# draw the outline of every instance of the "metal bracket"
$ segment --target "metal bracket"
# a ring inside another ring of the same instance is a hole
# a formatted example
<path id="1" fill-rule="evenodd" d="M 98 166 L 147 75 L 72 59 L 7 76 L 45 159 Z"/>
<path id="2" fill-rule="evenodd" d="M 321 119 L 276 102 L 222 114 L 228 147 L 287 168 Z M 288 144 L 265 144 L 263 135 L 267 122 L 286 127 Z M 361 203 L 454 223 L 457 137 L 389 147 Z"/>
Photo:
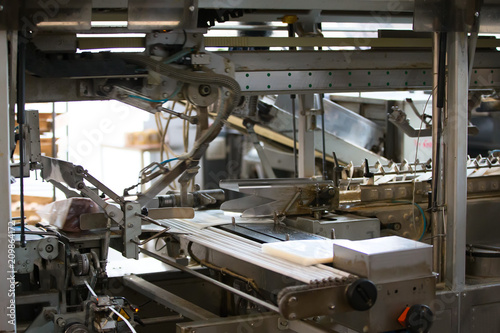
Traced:
<path id="1" fill-rule="evenodd" d="M 139 249 L 138 247 L 139 241 L 138 237 L 141 233 L 141 218 L 137 214 L 141 212 L 141 207 L 139 203 L 135 202 L 126 202 L 124 207 L 125 211 L 123 235 L 123 241 L 124 249 L 122 254 L 127 258 L 131 258 L 138 259 Z"/>

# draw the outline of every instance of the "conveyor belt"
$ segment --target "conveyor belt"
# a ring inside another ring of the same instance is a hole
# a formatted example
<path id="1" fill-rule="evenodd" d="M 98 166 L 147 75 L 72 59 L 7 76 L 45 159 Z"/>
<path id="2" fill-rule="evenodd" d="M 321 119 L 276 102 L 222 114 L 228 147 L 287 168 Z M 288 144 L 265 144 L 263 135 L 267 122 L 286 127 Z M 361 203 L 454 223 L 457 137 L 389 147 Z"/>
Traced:
<path id="1" fill-rule="evenodd" d="M 343 279 L 351 276 L 351 274 L 325 265 L 316 265 L 307 267 L 262 253 L 261 248 L 261 244 L 213 227 L 202 229 L 198 228 L 187 223 L 181 219 L 170 219 L 168 220 L 160 220 L 161 223 L 181 232 L 179 236 L 192 242 L 258 266 L 305 283 L 311 283 L 316 280 L 335 278 Z M 203 212 L 196 212 L 198 214 Z"/>

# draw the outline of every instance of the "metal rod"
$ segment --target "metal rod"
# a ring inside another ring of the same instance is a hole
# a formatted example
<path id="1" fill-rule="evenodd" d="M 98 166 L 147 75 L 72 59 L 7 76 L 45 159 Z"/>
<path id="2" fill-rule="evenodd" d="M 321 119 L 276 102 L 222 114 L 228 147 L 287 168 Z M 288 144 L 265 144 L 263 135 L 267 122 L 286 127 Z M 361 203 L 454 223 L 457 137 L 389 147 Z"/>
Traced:
<path id="1" fill-rule="evenodd" d="M 324 94 L 319 94 L 320 99 L 319 104 L 320 102 L 321 118 L 321 125 L 322 145 L 322 165 L 323 179 L 327 181 L 328 177 L 326 166 L 326 158 L 325 127 L 325 113 L 323 100 L 324 98 Z"/>
<path id="2" fill-rule="evenodd" d="M 298 178 L 298 169 L 297 152 L 297 148 L 296 141 L 297 143 L 296 135 L 297 137 L 296 126 L 296 103 L 295 105 L 296 95 L 294 94 L 291 95 L 292 105 L 292 117 L 293 137 L 293 146 L 294 166 L 294 178 Z"/>
<path id="3" fill-rule="evenodd" d="M 20 31 L 18 42 L 17 91 L 17 118 L 19 129 L 19 134 L 20 176 L 20 206 L 21 228 L 21 236 L 20 234 L 21 248 L 26 246 L 25 232 L 24 203 L 24 166 L 25 162 L 24 157 L 25 150 L 24 149 L 24 133 L 23 128 L 25 121 L 25 76 L 26 54 L 26 43 L 25 38 Z"/>
<path id="4" fill-rule="evenodd" d="M 432 190 L 431 197 L 431 228 L 433 251 L 433 269 L 438 275 L 438 282 L 443 281 L 443 238 L 442 238 L 444 226 L 441 213 L 439 210 L 440 203 L 438 199 L 441 194 L 442 188 L 442 180 L 441 165 L 440 161 L 441 157 L 442 117 L 442 110 L 444 106 L 445 84 L 446 39 L 446 33 L 433 33 L 433 87 L 434 85 L 433 93 L 432 116 L 432 140 L 433 144 L 432 155 L 432 181 L 431 186 Z"/>
<path id="5" fill-rule="evenodd" d="M 140 252 L 158 260 L 167 264 L 184 272 L 188 273 L 222 288 L 226 290 L 250 301 L 256 304 L 264 307 L 272 311 L 279 313 L 279 308 L 276 306 L 267 302 L 245 293 L 239 290 L 211 278 L 177 263 L 165 257 L 149 251 L 143 248 L 139 248 Z"/>
<path id="6" fill-rule="evenodd" d="M 198 119 L 197 117 L 187 116 L 187 115 L 183 113 L 177 112 L 173 110 L 162 107 L 159 107 L 158 110 L 159 111 L 167 113 L 178 117 L 182 119 L 187 121 L 192 124 L 196 124 L 198 123 Z"/>
<path id="7" fill-rule="evenodd" d="M 55 117 L 56 119 L 55 102 L 52 102 L 52 149 L 52 156 L 53 158 L 57 158 L 56 141 L 56 127 L 55 129 L 56 122 Z M 56 201 L 56 186 L 53 186 L 53 201 Z"/>

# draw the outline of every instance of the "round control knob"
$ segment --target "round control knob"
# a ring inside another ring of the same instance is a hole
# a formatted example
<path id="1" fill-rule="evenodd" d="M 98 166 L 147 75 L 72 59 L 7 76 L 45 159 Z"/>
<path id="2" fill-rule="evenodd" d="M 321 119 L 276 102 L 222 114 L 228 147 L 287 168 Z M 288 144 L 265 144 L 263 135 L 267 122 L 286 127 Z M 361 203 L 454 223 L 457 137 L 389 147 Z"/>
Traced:
<path id="1" fill-rule="evenodd" d="M 433 322 L 434 318 L 433 312 L 428 306 L 421 304 L 416 304 L 411 306 L 407 313 L 405 322 L 407 330 L 411 333 L 425 333 L 429 332 Z"/>
<path id="2" fill-rule="evenodd" d="M 377 289 L 374 283 L 367 279 L 362 278 L 357 280 L 347 287 L 346 294 L 349 305 L 354 309 L 360 311 L 365 311 L 371 308 L 375 304 L 377 297 Z"/>

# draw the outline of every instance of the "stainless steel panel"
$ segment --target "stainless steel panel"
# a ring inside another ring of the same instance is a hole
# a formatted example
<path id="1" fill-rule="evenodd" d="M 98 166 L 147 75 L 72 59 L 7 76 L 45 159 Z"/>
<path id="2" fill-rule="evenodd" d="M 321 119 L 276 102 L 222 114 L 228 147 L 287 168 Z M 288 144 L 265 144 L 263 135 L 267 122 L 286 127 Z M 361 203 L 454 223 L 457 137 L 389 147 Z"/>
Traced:
<path id="1" fill-rule="evenodd" d="M 380 237 L 380 221 L 376 218 L 364 217 L 351 214 L 344 214 L 340 215 L 334 214 L 329 214 L 320 220 L 304 217 L 299 217 L 295 220 L 291 219 L 284 220 L 286 224 L 293 227 L 301 230 L 328 238 L 332 238 L 332 230 L 334 230 L 335 238 L 340 239 L 358 240 Z"/>
<path id="2" fill-rule="evenodd" d="M 20 29 L 26 29 L 35 33 L 40 30 L 61 31 L 90 30 L 91 24 L 92 0 L 51 1 L 27 0 L 24 9 L 19 13 L 20 17 Z"/>
<path id="3" fill-rule="evenodd" d="M 414 17 L 414 31 L 437 31 L 441 32 L 458 31 L 471 31 L 476 19 L 476 12 L 479 12 L 478 0 L 454 0 L 450 1 L 438 0 L 415 0 Z"/>
<path id="4" fill-rule="evenodd" d="M 489 283 L 484 285 L 469 287 L 464 290 L 461 294 L 460 315 L 460 332 L 468 332 L 495 333 L 500 331 L 500 316 L 498 315 L 500 312 L 500 284 L 496 283 Z"/>
<path id="5" fill-rule="evenodd" d="M 345 108 L 325 98 L 323 99 L 325 116 L 325 129 L 334 135 L 348 142 L 352 143 L 370 150 L 374 146 L 378 146 L 384 135 L 383 129 L 368 119 Z"/>
<path id="6" fill-rule="evenodd" d="M 128 30 L 139 31 L 164 30 L 170 30 L 182 27 L 187 27 L 196 22 L 196 14 L 195 1 L 189 0 L 171 0 L 167 1 L 159 0 L 129 0 L 128 25 Z"/>
<path id="7" fill-rule="evenodd" d="M 332 10 L 339 11 L 343 10 L 354 11 L 389 11 L 393 13 L 400 12 L 407 12 L 413 10 L 413 0 L 399 0 L 395 3 L 384 1 L 374 0 L 360 0 L 356 1 L 344 0 L 329 1 L 319 0 L 310 0 L 306 2 L 299 0 L 288 0 L 286 3 L 287 10 L 295 9 L 310 10 L 318 9 L 319 10 Z M 221 0 L 217 1 L 209 0 L 199 0 L 199 8 L 230 8 L 267 9 L 275 9 L 282 10 L 284 6 L 281 2 L 265 0 Z M 377 14 L 372 12 L 372 15 Z"/>
<path id="8" fill-rule="evenodd" d="M 416 304 L 424 304 L 433 308 L 433 302 L 435 295 L 435 276 L 429 276 L 423 278 L 389 283 L 377 284 L 378 296 L 374 306 L 369 311 L 362 311 L 340 312 L 333 315 L 334 320 L 341 324 L 360 332 L 372 333 L 385 332 L 404 329 L 397 320 L 406 307 Z"/>
<path id="9" fill-rule="evenodd" d="M 417 278 L 432 275 L 432 246 L 419 242 L 396 236 L 385 237 L 366 240 L 354 241 L 338 240 L 334 245 L 334 256 L 333 263 L 334 267 L 338 268 L 363 277 L 366 277 L 376 283 L 395 281 L 406 279 Z"/>

